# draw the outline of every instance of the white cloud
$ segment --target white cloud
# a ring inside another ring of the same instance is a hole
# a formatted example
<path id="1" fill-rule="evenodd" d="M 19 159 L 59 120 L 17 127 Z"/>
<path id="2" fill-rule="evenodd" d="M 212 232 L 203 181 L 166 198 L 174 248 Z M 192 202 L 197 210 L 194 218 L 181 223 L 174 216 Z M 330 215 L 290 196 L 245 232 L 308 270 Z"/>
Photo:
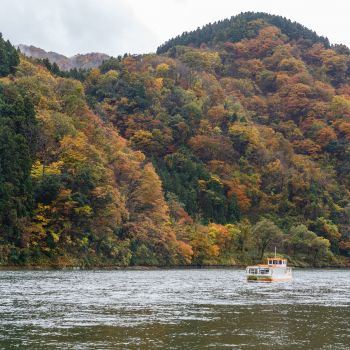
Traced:
<path id="1" fill-rule="evenodd" d="M 149 0 L 145 1 L 135 0 L 128 1 L 133 8 L 138 19 L 144 23 L 148 24 L 149 29 L 153 32 L 157 33 L 158 42 L 161 43 L 172 37 L 182 33 L 184 31 L 189 31 L 202 26 L 208 23 L 223 19 L 228 18 L 241 12 L 252 11 L 256 12 L 260 11 L 283 16 L 298 22 L 315 31 L 319 34 L 328 37 L 332 43 L 343 43 L 350 46 L 350 24 L 348 17 L 350 10 L 350 2 L 343 0 L 295 0 L 291 1 L 283 0 L 164 0 Z"/>
<path id="2" fill-rule="evenodd" d="M 95 51 L 104 52 L 115 55 L 122 54 L 126 52 L 147 52 L 149 48 L 156 45 L 154 41 L 155 36 L 142 23 L 137 20 L 133 11 L 127 1 L 119 0 L 1 0 L 0 25 L 0 31 L 15 44 L 23 43 L 38 46 L 46 50 L 56 51 L 67 55 Z"/>
<path id="3" fill-rule="evenodd" d="M 0 31 L 15 44 L 23 43 L 30 44 L 54 51 L 69 55 L 94 51 L 99 51 L 114 55 L 122 54 L 126 52 L 137 53 L 156 51 L 156 47 L 168 39 L 180 33 L 194 29 L 207 23 L 226 18 L 244 11 L 261 11 L 284 16 L 297 21 L 327 37 L 334 43 L 344 43 L 350 46 L 350 23 L 347 18 L 350 8 L 350 3 L 343 0 L 324 1 L 326 0 L 296 0 L 292 1 L 276 0 L 126 0 L 1 0 L 0 25 Z"/>

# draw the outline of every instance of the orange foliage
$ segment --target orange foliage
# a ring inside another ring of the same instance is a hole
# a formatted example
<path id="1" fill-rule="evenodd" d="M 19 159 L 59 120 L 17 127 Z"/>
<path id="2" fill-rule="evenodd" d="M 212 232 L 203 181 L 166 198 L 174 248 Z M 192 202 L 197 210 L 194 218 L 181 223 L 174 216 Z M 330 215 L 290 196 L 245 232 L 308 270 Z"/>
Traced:
<path id="1" fill-rule="evenodd" d="M 350 96 L 350 84 L 341 84 L 339 88 L 337 90 L 337 94 Z"/>
<path id="2" fill-rule="evenodd" d="M 231 159 L 235 156 L 231 145 L 228 139 L 220 136 L 197 135 L 191 138 L 189 142 L 189 145 L 196 155 L 200 158 L 204 160 L 213 160 L 211 159 L 226 160 Z"/>
<path id="3" fill-rule="evenodd" d="M 235 55 L 238 57 L 259 58 L 268 55 L 276 47 L 283 44 L 284 40 L 283 36 L 279 28 L 272 26 L 267 26 L 262 28 L 256 38 L 248 40 L 246 39 L 240 42 L 235 44 Z"/>
<path id="4" fill-rule="evenodd" d="M 344 121 L 341 120 L 334 123 L 334 125 L 337 131 L 348 140 L 350 140 L 350 122 Z"/>
<path id="5" fill-rule="evenodd" d="M 177 246 L 178 253 L 180 257 L 180 258 L 184 264 L 191 264 L 193 255 L 193 251 L 192 246 L 182 241 L 178 241 Z"/>
<path id="6" fill-rule="evenodd" d="M 229 113 L 230 112 L 221 105 L 217 105 L 219 106 L 215 106 L 209 109 L 207 113 L 207 116 L 210 122 L 211 122 L 215 125 L 221 125 L 222 122 L 228 117 Z"/>
<path id="7" fill-rule="evenodd" d="M 232 238 L 228 228 L 222 225 L 216 224 L 210 224 L 208 228 L 209 228 L 209 235 L 214 236 L 212 237 L 216 240 L 215 241 L 217 248 L 218 246 L 219 252 L 222 251 L 227 244 Z"/>
<path id="8" fill-rule="evenodd" d="M 251 206 L 251 202 L 247 194 L 247 187 L 243 184 L 241 184 L 239 180 L 230 180 L 232 181 L 225 182 L 229 187 L 230 189 L 228 193 L 229 197 L 233 195 L 233 194 L 236 196 L 240 210 L 244 213 L 248 212 Z"/>
<path id="9" fill-rule="evenodd" d="M 297 153 L 299 153 L 309 155 L 314 155 L 320 152 L 321 151 L 321 147 L 310 139 L 307 139 L 303 140 L 298 140 L 293 142 L 293 146 Z"/>
<path id="10" fill-rule="evenodd" d="M 347 251 L 349 255 L 350 251 L 350 239 L 346 239 L 348 240 L 344 240 L 340 241 L 339 246 L 340 249 L 343 250 Z"/>
<path id="11" fill-rule="evenodd" d="M 310 104 L 311 89 L 310 86 L 300 83 L 296 84 L 287 86 L 282 89 L 280 94 L 283 100 L 284 109 L 288 114 L 293 115 L 298 115 L 298 119 L 305 113 Z"/>
<path id="12" fill-rule="evenodd" d="M 325 146 L 332 141 L 336 140 L 337 138 L 336 134 L 332 128 L 327 126 L 319 130 L 316 135 L 316 140 L 321 146 Z"/>

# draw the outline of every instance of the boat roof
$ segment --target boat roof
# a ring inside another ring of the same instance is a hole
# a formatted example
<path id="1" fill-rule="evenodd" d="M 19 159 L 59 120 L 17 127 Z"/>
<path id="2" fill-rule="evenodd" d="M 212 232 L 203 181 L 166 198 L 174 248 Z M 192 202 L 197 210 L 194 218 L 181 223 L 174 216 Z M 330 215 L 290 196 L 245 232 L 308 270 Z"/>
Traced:
<path id="1" fill-rule="evenodd" d="M 267 263 L 263 264 L 259 264 L 247 266 L 247 268 L 267 268 L 271 269 L 278 268 L 284 268 L 286 267 L 286 263 L 288 260 L 288 259 L 276 257 L 271 257 L 266 259 L 267 261 Z M 268 264 L 271 260 L 276 261 L 281 261 L 286 262 L 283 264 L 278 264 L 272 263 L 274 264 Z"/>
<path id="2" fill-rule="evenodd" d="M 276 269 L 280 268 L 284 268 L 285 266 L 272 265 L 258 264 L 256 265 L 247 266 L 247 268 L 266 268 L 273 269 L 278 268 Z"/>

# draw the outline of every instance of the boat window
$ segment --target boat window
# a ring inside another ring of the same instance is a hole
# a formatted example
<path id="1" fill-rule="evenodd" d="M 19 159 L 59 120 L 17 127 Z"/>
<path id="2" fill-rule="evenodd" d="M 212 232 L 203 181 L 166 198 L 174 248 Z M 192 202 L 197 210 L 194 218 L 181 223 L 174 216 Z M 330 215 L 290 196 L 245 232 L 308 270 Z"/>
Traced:
<path id="1" fill-rule="evenodd" d="M 260 274 L 264 275 L 269 274 L 269 269 L 260 269 Z"/>
<path id="2" fill-rule="evenodd" d="M 286 266 L 287 264 L 287 260 L 283 259 L 268 259 L 268 265 L 282 266 Z"/>

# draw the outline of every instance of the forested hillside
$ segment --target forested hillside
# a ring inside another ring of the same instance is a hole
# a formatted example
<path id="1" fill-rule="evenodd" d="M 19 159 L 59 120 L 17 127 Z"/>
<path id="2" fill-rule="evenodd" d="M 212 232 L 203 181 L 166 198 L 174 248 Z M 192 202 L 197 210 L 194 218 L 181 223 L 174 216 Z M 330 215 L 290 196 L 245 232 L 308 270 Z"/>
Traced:
<path id="1" fill-rule="evenodd" d="M 87 106 L 83 86 L 79 81 L 54 76 L 43 66 L 34 64 L 23 58 L 18 66 L 18 52 L 9 46 L 3 60 L 7 66 L 0 69 L 5 72 L 17 70 L 15 74 L 1 79 L 0 86 L 0 262 L 4 264 L 73 265 L 96 265 L 115 264 L 125 266 L 131 264 L 147 264 L 158 265 L 185 264 L 191 261 L 191 249 L 189 245 L 177 239 L 171 226 L 167 206 L 163 196 L 160 180 L 152 164 L 141 152 L 131 150 L 126 141 L 118 135 L 116 130 L 104 124 Z"/>
<path id="2" fill-rule="evenodd" d="M 350 252 L 350 50 L 342 45 L 330 46 L 328 40 L 302 26 L 281 17 L 258 13 L 247 13 L 202 28 L 170 40 L 159 48 L 157 54 L 111 58 L 98 68 L 79 73 L 79 82 L 74 74 L 64 74 L 46 62 L 21 58 L 8 42 L 0 41 L 0 113 L 0 264 L 108 265 L 225 265 L 244 264 L 260 260 L 275 247 L 297 265 L 326 265 L 347 264 Z"/>

